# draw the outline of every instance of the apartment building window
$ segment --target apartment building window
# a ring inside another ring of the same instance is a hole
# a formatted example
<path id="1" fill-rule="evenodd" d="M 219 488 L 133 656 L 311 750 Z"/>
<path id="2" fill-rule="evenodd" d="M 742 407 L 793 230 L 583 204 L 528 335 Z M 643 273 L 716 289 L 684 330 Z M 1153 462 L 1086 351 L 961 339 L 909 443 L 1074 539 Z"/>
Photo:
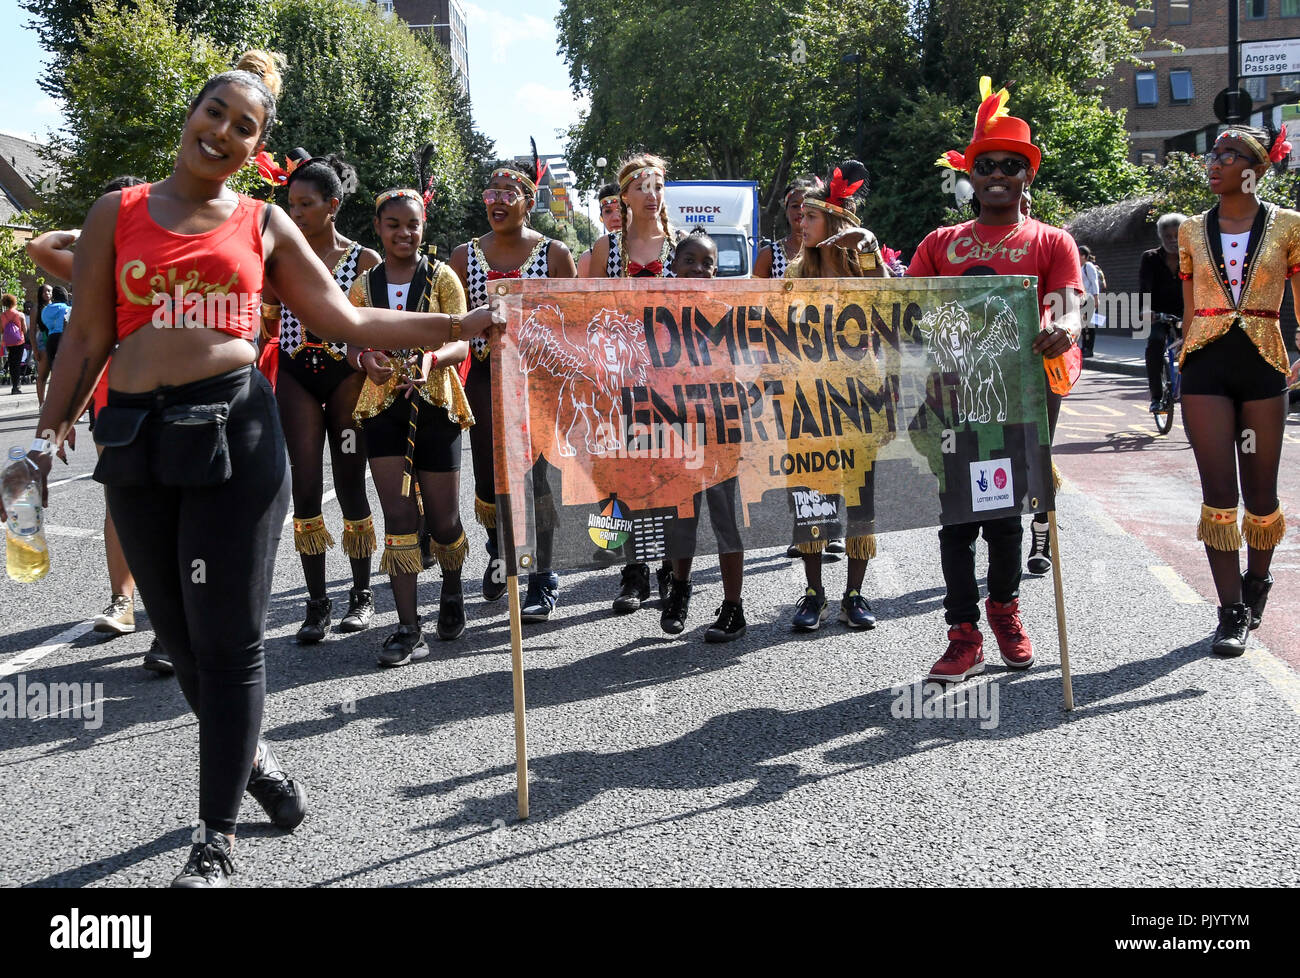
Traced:
<path id="1" fill-rule="evenodd" d="M 1169 25 L 1186 25 L 1191 23 L 1191 0 L 1169 0 L 1169 16 L 1168 21 Z M 1283 0 L 1284 4 L 1288 1 Z"/>
<path id="2" fill-rule="evenodd" d="M 1153 167 L 1157 165 L 1157 154 L 1153 151 L 1141 151 L 1139 155 L 1139 162 L 1141 166 Z"/>
<path id="3" fill-rule="evenodd" d="M 1300 90 L 1300 74 L 1284 74 L 1279 77 L 1279 90 L 1292 91 Z"/>
<path id="4" fill-rule="evenodd" d="M 1241 80 L 1241 86 L 1248 94 L 1254 104 L 1258 105 L 1266 100 L 1267 94 L 1267 76 L 1252 76 Z"/>
<path id="5" fill-rule="evenodd" d="M 1156 75 L 1155 71 L 1142 71 L 1136 73 L 1136 101 L 1138 106 L 1154 106 L 1158 104 L 1158 92 Z"/>
<path id="6" fill-rule="evenodd" d="M 1188 104 L 1192 102 L 1194 97 L 1192 75 L 1189 70 L 1171 70 L 1169 74 L 1171 102 L 1175 104 Z"/>
<path id="7" fill-rule="evenodd" d="M 1261 20 L 1267 18 L 1268 8 L 1268 0 L 1246 0 L 1245 5 L 1246 15 L 1247 19 L 1254 20 Z"/>
<path id="8" fill-rule="evenodd" d="M 1133 15 L 1133 26 L 1138 27 L 1155 27 L 1155 0 L 1135 0 L 1135 9 Z"/>
<path id="9" fill-rule="evenodd" d="M 1300 0 L 1281 0 L 1281 5 L 1280 12 L 1282 17 L 1300 17 Z"/>
<path id="10" fill-rule="evenodd" d="M 376 5 L 380 14 L 389 17 L 393 16 L 394 10 L 394 4 L 393 0 L 376 0 Z"/>

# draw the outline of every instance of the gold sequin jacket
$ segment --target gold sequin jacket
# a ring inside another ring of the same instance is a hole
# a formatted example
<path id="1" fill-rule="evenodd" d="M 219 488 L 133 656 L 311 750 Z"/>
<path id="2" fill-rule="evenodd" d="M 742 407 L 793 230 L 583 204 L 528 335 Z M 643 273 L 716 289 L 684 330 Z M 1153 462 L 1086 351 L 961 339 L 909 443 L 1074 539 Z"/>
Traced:
<path id="1" fill-rule="evenodd" d="M 428 404 L 445 409 L 451 421 L 466 430 L 475 423 L 456 366 L 439 366 L 434 369 L 419 389 L 420 396 Z M 459 279 L 445 262 L 432 262 L 427 267 L 433 281 L 418 293 L 420 298 L 411 311 L 463 315 L 466 311 L 466 300 L 463 287 Z M 400 394 L 397 389 L 401 381 L 398 371 L 382 385 L 377 385 L 367 376 L 353 413 L 353 419 L 359 423 L 386 410 Z M 387 295 L 378 304 L 372 300 L 371 277 L 376 268 L 358 276 L 349 293 L 349 300 L 357 307 L 387 306 Z M 405 358 L 424 350 L 389 351 L 394 358 Z M 417 283 L 412 282 L 412 292 L 416 291 Z"/>
<path id="2" fill-rule="evenodd" d="M 1182 223 L 1179 233 L 1180 277 L 1193 283 L 1193 307 L 1185 312 L 1186 334 L 1179 365 L 1190 353 L 1207 346 L 1236 326 L 1242 327 L 1268 364 L 1285 374 L 1289 369 L 1289 361 L 1279 324 L 1279 313 L 1288 279 L 1300 269 L 1300 212 L 1262 203 L 1252 227 L 1246 253 L 1238 258 L 1223 255 L 1217 206 Z M 1234 301 L 1231 280 L 1241 275 L 1240 301 Z"/>

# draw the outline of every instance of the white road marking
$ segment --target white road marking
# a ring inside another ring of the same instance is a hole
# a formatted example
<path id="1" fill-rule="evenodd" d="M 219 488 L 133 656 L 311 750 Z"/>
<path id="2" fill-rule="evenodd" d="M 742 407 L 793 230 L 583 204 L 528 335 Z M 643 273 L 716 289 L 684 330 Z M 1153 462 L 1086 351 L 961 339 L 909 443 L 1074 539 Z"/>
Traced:
<path id="1" fill-rule="evenodd" d="M 22 671 L 46 656 L 75 641 L 92 629 L 93 621 L 79 623 L 60 633 L 41 646 L 21 653 L 0 665 L 0 678 L 12 675 Z"/>
<path id="2" fill-rule="evenodd" d="M 1263 646 L 1248 647 L 1244 657 L 1281 696 L 1294 712 L 1300 715 L 1300 678 L 1289 665 L 1279 659 Z"/>
<path id="3" fill-rule="evenodd" d="M 1099 510 L 1090 514 L 1090 518 L 1098 525 L 1105 534 L 1113 536 L 1127 536 L 1126 532 L 1119 524 L 1103 511 Z"/>
<path id="4" fill-rule="evenodd" d="M 47 536 L 57 536 L 98 539 L 103 540 L 103 529 L 82 528 L 47 524 L 44 529 Z"/>
<path id="5" fill-rule="evenodd" d="M 1202 598 L 1184 581 L 1172 567 L 1165 565 L 1154 565 L 1147 567 L 1151 574 L 1164 585 L 1176 602 L 1182 604 L 1199 604 L 1204 603 Z"/>
<path id="6" fill-rule="evenodd" d="M 66 484 L 90 478 L 93 476 L 93 472 L 54 481 L 47 482 L 47 488 L 54 488 Z"/>

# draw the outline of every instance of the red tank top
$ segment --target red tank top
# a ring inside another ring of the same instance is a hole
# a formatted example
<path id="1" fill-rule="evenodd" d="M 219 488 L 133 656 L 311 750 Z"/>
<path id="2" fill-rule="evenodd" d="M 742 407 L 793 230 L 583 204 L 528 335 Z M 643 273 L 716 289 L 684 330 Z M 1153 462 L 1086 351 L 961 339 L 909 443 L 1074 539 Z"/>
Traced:
<path id="1" fill-rule="evenodd" d="M 211 231 L 187 236 L 163 229 L 148 215 L 149 184 L 123 188 L 115 233 L 116 265 L 116 328 L 119 341 L 148 323 L 161 328 L 211 328 L 251 341 L 257 332 L 257 315 L 264 272 L 261 227 L 264 203 L 240 195 L 233 216 Z"/>

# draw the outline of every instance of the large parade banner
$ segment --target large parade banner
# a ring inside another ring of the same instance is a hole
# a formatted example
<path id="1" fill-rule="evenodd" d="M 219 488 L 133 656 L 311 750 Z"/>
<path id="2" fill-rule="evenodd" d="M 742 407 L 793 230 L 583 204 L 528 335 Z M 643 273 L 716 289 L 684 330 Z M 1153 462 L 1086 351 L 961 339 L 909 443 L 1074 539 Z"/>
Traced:
<path id="1" fill-rule="evenodd" d="M 1040 327 L 1035 278 L 983 277 L 941 279 L 532 281 L 499 286 L 508 314 L 504 335 L 493 341 L 498 497 L 503 553 L 517 555 L 519 569 L 578 567 L 869 537 L 877 533 L 1052 509 L 1052 486 L 1043 365 L 1028 349 Z"/>
<path id="2" fill-rule="evenodd" d="M 492 286 L 505 311 L 506 325 L 491 338 L 498 535 L 510 593 L 519 815 L 529 815 L 524 681 L 518 574 L 806 543 L 811 550 L 842 537 L 851 557 L 876 554 L 878 532 L 1049 511 L 1066 707 L 1072 708 L 1042 358 L 1029 349 L 1040 328 L 1035 277 L 998 276 L 970 278 L 783 280 L 509 280 Z"/>

